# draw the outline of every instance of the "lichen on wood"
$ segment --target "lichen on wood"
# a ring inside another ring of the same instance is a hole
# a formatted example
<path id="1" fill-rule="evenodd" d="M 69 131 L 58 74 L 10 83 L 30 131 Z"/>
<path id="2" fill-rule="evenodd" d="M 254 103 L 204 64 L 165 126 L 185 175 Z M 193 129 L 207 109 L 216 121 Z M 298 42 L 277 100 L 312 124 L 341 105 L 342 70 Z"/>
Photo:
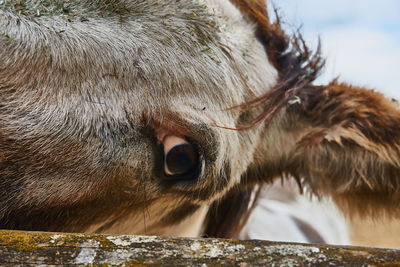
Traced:
<path id="1" fill-rule="evenodd" d="M 255 240 L 243 241 L 220 239 L 205 239 L 165 238 L 150 236 L 118 235 L 120 236 L 85 234 L 56 233 L 11 231 L 3 230 L 0 234 L 0 266 L 17 264 L 38 265 L 52 265 L 56 264 L 69 265 L 103 265 L 107 266 L 120 265 L 137 265 L 204 266 L 237 265 L 244 266 L 288 265 L 292 266 L 325 265 L 379 266 L 381 265 L 400 266 L 400 250 L 339 246 L 302 244 L 274 242 Z"/>

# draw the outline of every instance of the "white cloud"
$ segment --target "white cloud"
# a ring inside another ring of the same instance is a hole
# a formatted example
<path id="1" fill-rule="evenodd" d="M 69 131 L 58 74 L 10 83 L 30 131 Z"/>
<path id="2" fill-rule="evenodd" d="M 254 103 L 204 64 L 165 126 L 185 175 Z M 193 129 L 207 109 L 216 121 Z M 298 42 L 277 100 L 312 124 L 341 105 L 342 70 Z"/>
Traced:
<path id="1" fill-rule="evenodd" d="M 300 1 L 294 0 L 281 0 L 273 2 L 279 7 L 280 7 L 283 13 L 293 19 L 297 20 L 296 23 L 301 22 L 308 22 L 313 24 L 322 23 L 324 27 L 329 22 L 354 21 L 361 23 L 376 24 L 384 21 L 388 23 L 399 23 L 400 13 L 400 1 L 396 0 L 385 0 L 381 1 L 377 0 L 327 0 L 323 1 L 319 0 L 304 0 Z"/>
<path id="2" fill-rule="evenodd" d="M 341 80 L 355 84 L 377 89 L 393 97 L 400 98 L 400 85 L 399 87 L 400 71 L 399 65 L 400 61 L 400 43 L 392 36 L 386 33 L 374 31 L 368 31 L 364 29 L 355 28 L 340 29 L 326 32 L 321 36 L 322 40 L 322 47 L 327 59 L 326 71 L 319 81 L 325 82 L 340 74 Z"/>

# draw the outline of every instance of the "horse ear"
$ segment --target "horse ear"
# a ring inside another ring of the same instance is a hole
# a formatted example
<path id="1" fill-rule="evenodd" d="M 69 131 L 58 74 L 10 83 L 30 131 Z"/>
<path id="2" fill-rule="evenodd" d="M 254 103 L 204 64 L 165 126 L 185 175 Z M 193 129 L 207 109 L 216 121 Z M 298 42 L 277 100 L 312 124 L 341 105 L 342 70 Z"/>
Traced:
<path id="1" fill-rule="evenodd" d="M 263 146 L 258 151 L 265 158 L 260 165 L 265 181 L 269 181 L 274 177 L 283 175 L 295 177 L 301 184 L 306 186 L 318 195 L 327 195 L 332 197 L 345 211 L 356 212 L 362 215 L 369 215 L 374 212 L 384 211 L 394 215 L 400 213 L 400 112 L 397 101 L 386 99 L 382 94 L 362 88 L 334 82 L 326 86 L 308 86 L 299 91 L 294 102 L 290 100 L 287 105 L 268 127 Z M 248 174 L 253 177 L 251 169 Z"/>

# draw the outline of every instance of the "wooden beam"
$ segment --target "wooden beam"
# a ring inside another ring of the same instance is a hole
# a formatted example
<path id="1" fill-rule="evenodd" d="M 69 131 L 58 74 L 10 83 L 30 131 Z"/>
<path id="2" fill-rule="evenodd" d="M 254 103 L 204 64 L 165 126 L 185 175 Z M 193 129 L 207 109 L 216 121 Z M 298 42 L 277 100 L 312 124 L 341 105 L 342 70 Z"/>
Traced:
<path id="1" fill-rule="evenodd" d="M 180 266 L 184 265 L 199 266 L 235 265 L 244 266 L 288 265 L 293 266 L 316 265 L 346 265 L 359 266 L 363 265 L 376 266 L 382 265 L 393 266 L 400 266 L 400 250 L 369 248 L 344 246 L 317 245 L 261 241 L 257 240 L 245 241 L 218 239 L 203 239 L 163 238 L 151 236 L 144 236 L 122 235 L 117 236 L 105 235 L 34 232 L 13 231 L 3 230 L 0 234 L 0 266 L 21 264 L 28 265 L 118 265 L 161 265 Z"/>

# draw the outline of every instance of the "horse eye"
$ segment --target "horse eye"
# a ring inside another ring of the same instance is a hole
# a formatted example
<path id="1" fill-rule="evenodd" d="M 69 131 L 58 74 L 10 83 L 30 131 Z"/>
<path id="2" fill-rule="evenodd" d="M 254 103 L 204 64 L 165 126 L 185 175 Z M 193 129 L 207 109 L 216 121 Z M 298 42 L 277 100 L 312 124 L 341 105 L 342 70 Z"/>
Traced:
<path id="1" fill-rule="evenodd" d="M 197 147 L 194 145 L 185 141 L 179 142 L 179 141 L 171 145 L 167 145 L 167 147 L 164 147 L 165 152 L 164 159 L 164 170 L 167 179 L 173 179 L 188 180 L 197 178 L 196 172 L 198 171 L 199 167 L 199 155 Z"/>
<path id="2" fill-rule="evenodd" d="M 193 172 L 197 169 L 198 161 L 198 153 L 196 148 L 191 144 L 187 143 L 183 144 L 177 145 L 171 148 L 165 156 L 165 165 L 169 172 L 171 176 L 182 175 L 187 174 Z"/>

